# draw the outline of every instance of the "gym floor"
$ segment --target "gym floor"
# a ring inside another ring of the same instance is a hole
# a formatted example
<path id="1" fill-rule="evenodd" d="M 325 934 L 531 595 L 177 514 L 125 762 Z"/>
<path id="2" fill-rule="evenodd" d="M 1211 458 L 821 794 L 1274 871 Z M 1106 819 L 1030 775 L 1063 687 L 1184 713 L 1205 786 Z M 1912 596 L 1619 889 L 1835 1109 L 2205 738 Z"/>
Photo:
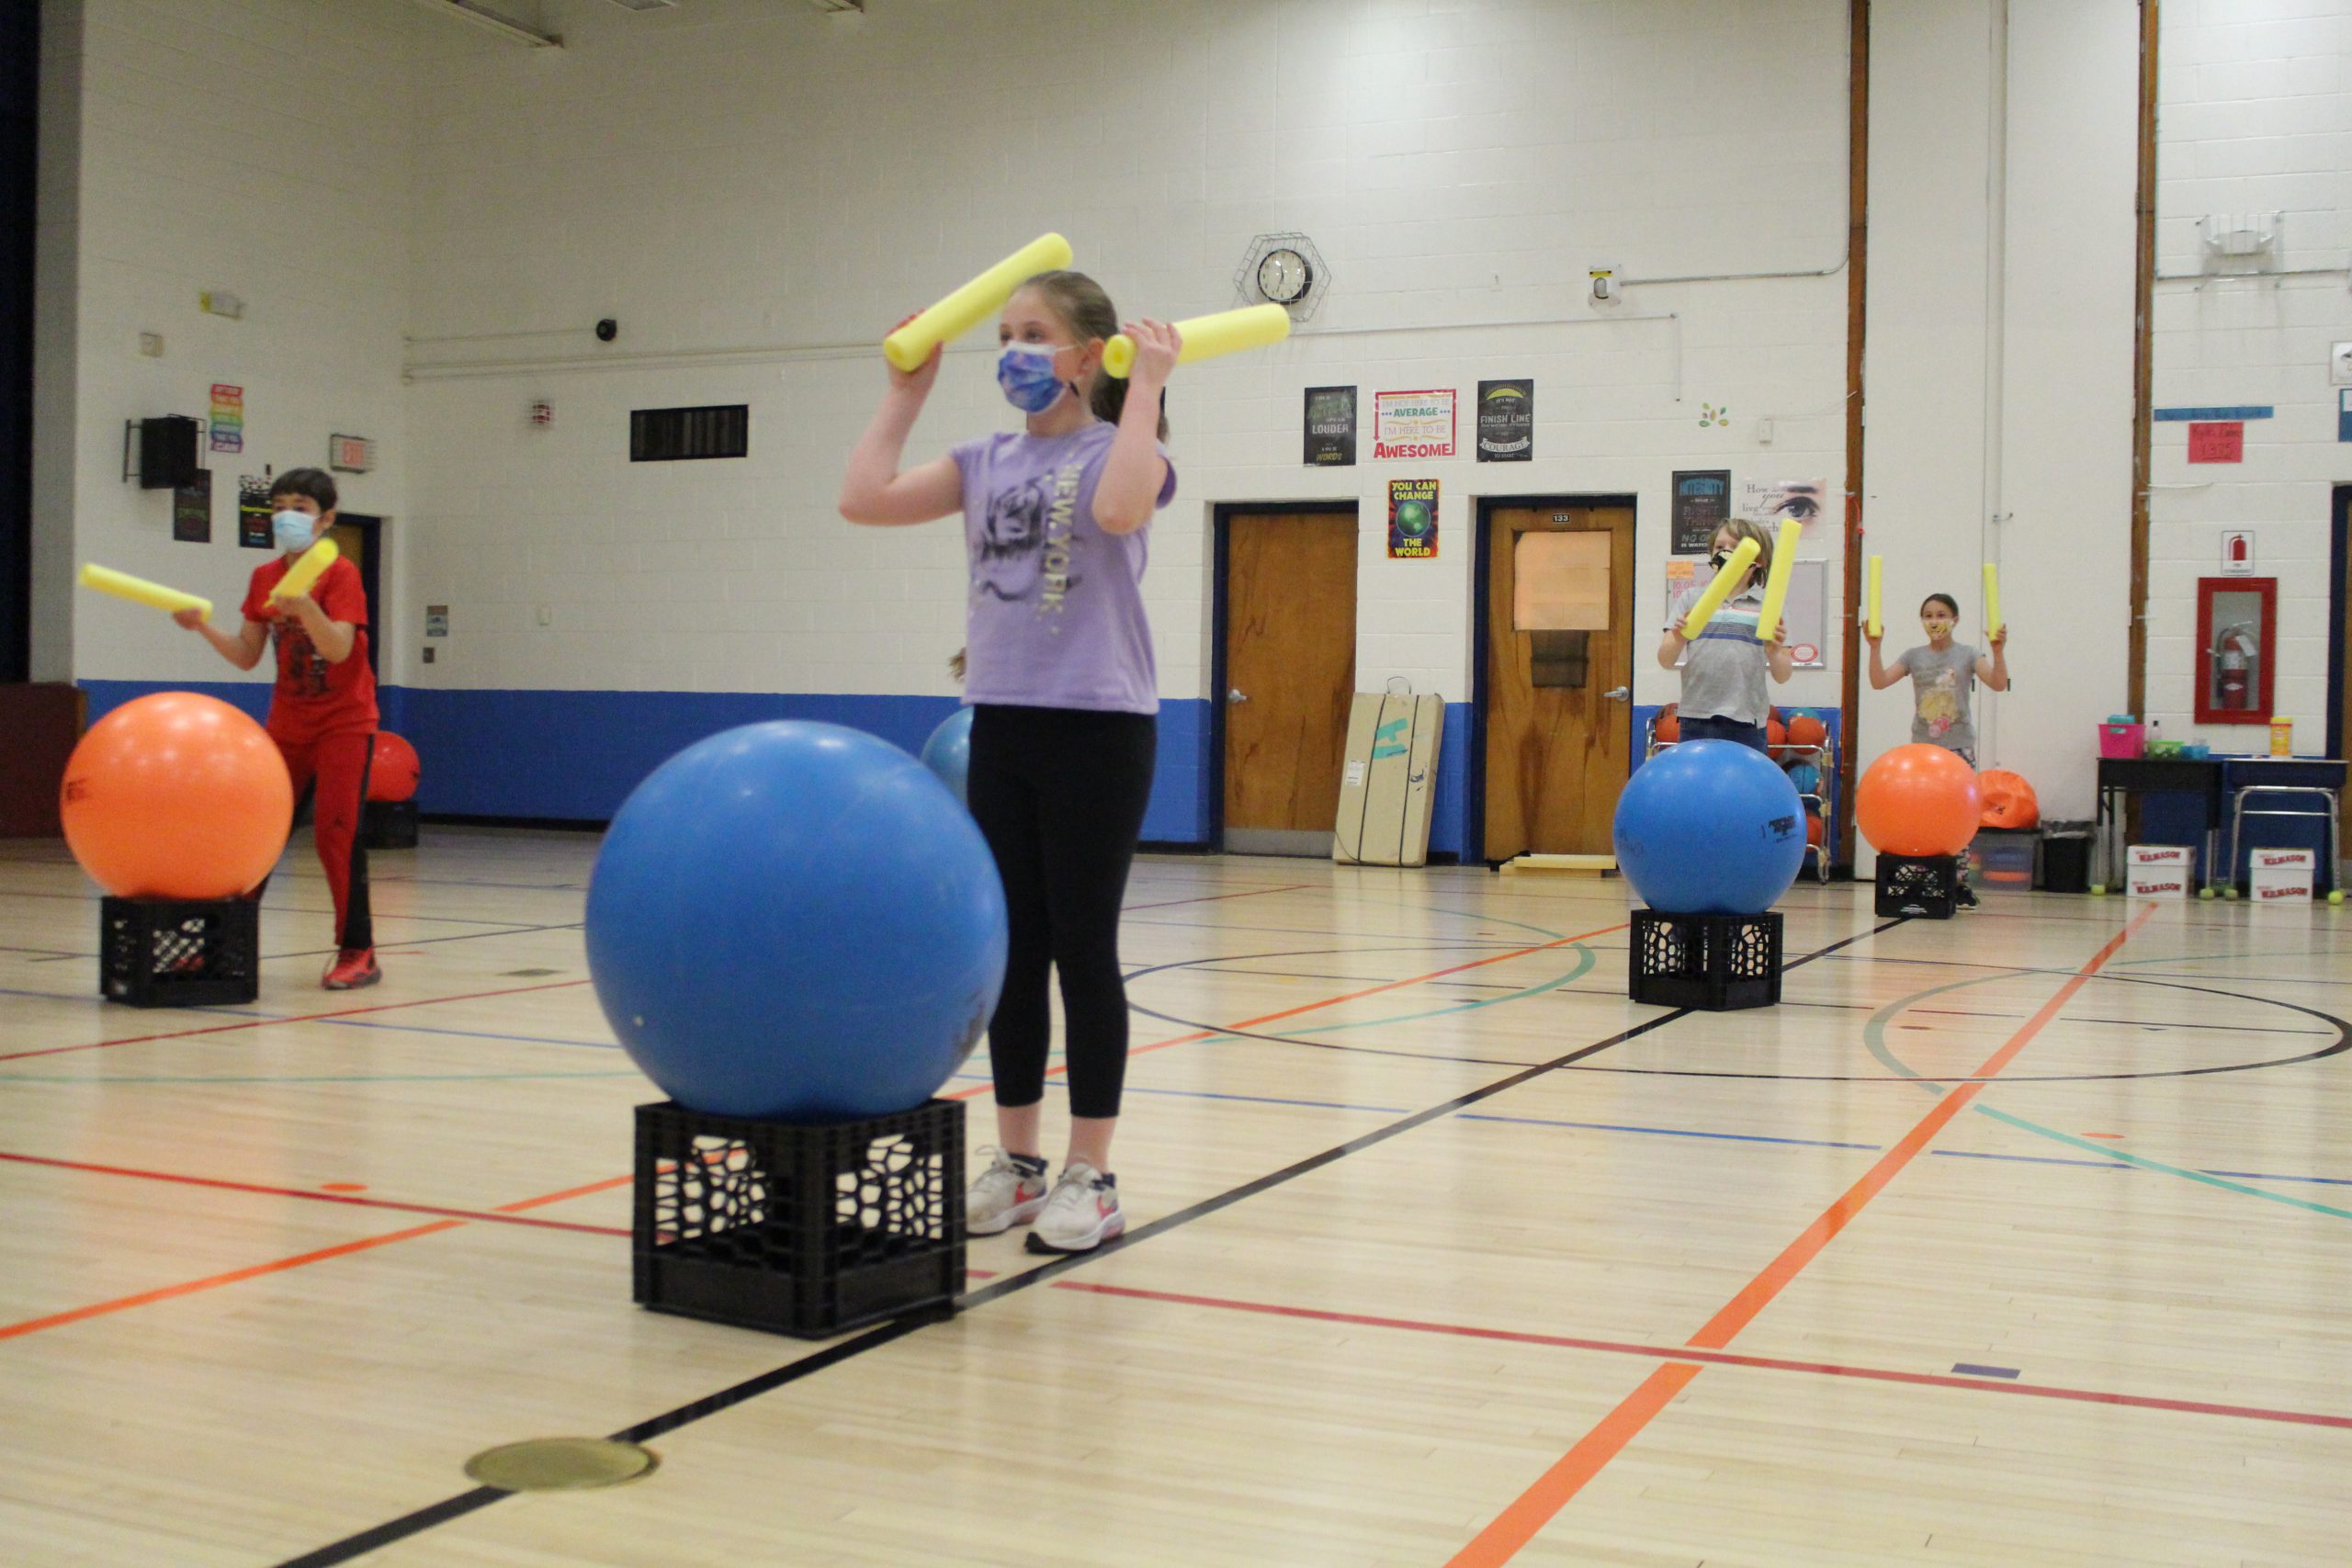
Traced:
<path id="1" fill-rule="evenodd" d="M 630 1107 L 654 1095 L 615 1046 L 586 980 L 579 923 L 595 845 L 587 836 L 427 828 L 422 850 L 374 857 L 382 986 L 349 995 L 317 988 L 329 908 L 306 838 L 293 844 L 264 908 L 261 1000 L 246 1008 L 141 1012 L 96 999 L 96 895 L 57 843 L 0 844 L 0 1560 L 28 1565 L 1122 1564 L 2340 1563 L 2352 1555 L 2351 913 L 1998 893 L 1954 922 L 1880 919 L 1865 887 L 1801 884 L 1784 898 L 1789 964 L 1781 1007 L 1716 1015 L 1629 1003 L 1623 883 L 1261 859 L 1146 857 L 1127 894 L 1136 1052 L 1117 1161 L 1131 1234 L 1097 1256 L 1047 1265 L 1012 1235 L 974 1242 L 967 1308 L 950 1321 L 812 1344 L 640 1311 L 629 1303 Z M 648 1430 L 661 1467 L 635 1484 L 521 1495 L 476 1489 L 460 1468 L 477 1451 L 526 1438 Z M 992 1139 L 983 1060 L 948 1089 L 973 1101 L 969 1143 Z"/>

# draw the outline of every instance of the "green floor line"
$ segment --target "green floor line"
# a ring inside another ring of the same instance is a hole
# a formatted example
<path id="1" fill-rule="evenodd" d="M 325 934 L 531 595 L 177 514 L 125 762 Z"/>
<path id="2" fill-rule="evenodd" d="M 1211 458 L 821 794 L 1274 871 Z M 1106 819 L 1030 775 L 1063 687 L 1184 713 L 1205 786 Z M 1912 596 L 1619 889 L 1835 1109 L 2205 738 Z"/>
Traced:
<path id="1" fill-rule="evenodd" d="M 2329 1216 L 2352 1219 L 2352 1211 L 2280 1193 L 2138 1156 L 2127 1149 L 2085 1139 L 1980 1103 L 1970 1107 L 1975 1112 L 2021 1131 L 2102 1156 L 2119 1164 L 2177 1177 L 2209 1186 Z M 1873 1057 L 1889 1070 L 1917 1084 L 1924 1090 L 1939 1097 L 1949 1091 L 1944 1082 L 1928 1080 L 1894 1055 L 1886 1041 L 1886 1027 L 1893 1019 L 1917 1003 L 1941 994 L 2011 977 L 1992 975 L 1924 989 L 1891 1004 L 1873 1014 L 1864 1026 L 1864 1042 Z M 2183 962 L 2176 958 L 2133 962 Z M 1989 1089 L 1999 1080 L 1985 1080 Z"/>

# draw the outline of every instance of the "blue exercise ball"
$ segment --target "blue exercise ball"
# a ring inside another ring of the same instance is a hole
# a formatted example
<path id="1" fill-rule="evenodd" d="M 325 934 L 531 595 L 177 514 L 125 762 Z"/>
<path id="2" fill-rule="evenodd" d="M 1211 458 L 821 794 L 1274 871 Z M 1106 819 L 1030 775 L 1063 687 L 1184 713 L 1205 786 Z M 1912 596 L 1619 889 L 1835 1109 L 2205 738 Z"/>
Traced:
<path id="1" fill-rule="evenodd" d="M 817 722 L 782 721 L 744 726 L 707 739 L 667 761 L 632 793 L 612 822 L 594 868 L 586 905 L 586 951 L 598 1000 L 630 1058 L 678 1104 L 708 1114 L 799 1121 L 864 1118 L 909 1110 L 929 1099 L 959 1067 L 988 1026 L 1001 992 L 1007 949 L 1006 905 L 997 869 L 976 824 L 935 777 L 900 750 L 867 733 Z"/>
<path id="2" fill-rule="evenodd" d="M 973 709 L 965 705 L 937 726 L 922 746 L 920 761 L 946 785 L 959 802 L 967 802 L 967 783 L 968 772 Z"/>
<path id="3" fill-rule="evenodd" d="M 1788 776 L 1764 754 L 1735 742 L 1702 739 L 1676 746 L 1638 767 L 1621 795 L 1614 819 L 1613 842 L 1619 864 L 1645 902 L 1661 912 L 1690 915 L 1750 915 L 1763 913 L 1792 885 L 1802 864 L 1806 842 L 1804 810 Z"/>

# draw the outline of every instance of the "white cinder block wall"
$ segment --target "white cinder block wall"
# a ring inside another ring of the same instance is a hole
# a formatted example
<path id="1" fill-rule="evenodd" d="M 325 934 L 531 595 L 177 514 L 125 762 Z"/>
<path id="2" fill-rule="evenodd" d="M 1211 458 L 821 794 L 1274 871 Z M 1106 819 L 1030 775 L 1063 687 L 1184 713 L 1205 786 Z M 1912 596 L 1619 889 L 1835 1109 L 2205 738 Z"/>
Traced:
<path id="1" fill-rule="evenodd" d="M 1335 275 L 1321 313 L 1285 347 L 1181 371 L 1170 399 L 1182 494 L 1155 533 L 1149 591 L 1167 699 L 1208 698 L 1211 511 L 1217 502 L 1352 498 L 1363 509 L 1358 674 L 1468 698 L 1475 497 L 1632 493 L 1638 501 L 1637 643 L 1659 611 L 1672 470 L 1724 467 L 1740 479 L 1843 479 L 1848 27 L 1842 1 L 1172 0 L 1145 5 L 877 0 L 861 21 L 774 0 L 695 0 L 639 15 L 601 0 L 514 1 L 566 47 L 530 51 L 398 0 L 89 0 L 51 7 L 61 58 L 83 62 L 44 144 L 80 174 L 44 199 L 41 661 L 96 681 L 225 680 L 227 668 L 153 617 L 56 591 L 73 558 L 96 558 L 232 598 L 255 556 L 234 546 L 234 474 L 319 459 L 331 429 L 377 436 L 382 468 L 349 486 L 351 506 L 391 515 L 381 644 L 394 692 L 947 694 L 963 571 L 953 528 L 853 531 L 831 509 L 842 457 L 882 385 L 873 343 L 896 318 L 1035 232 L 1059 228 L 1127 310 L 1180 316 L 1226 307 L 1252 235 L 1304 230 Z M 2092 722 L 2122 705 L 2129 494 L 2130 224 L 2136 10 L 2131 0 L 1923 0 L 1874 7 L 1866 547 L 1888 557 L 1889 644 L 1904 648 L 1918 595 L 1949 587 L 1975 627 L 1980 561 L 2002 561 L 2021 690 L 1986 707 L 1987 760 L 2029 773 L 2057 816 L 2088 811 Z M 2326 347 L 2344 299 L 2342 276 L 2157 289 L 2156 402 L 2275 402 L 2225 483 L 2158 493 L 2151 703 L 2188 711 L 2189 583 L 2222 523 L 2252 520 L 2283 583 L 2280 705 L 2317 735 L 2324 681 Z M 2168 0 L 2165 39 L 2164 270 L 2193 271 L 2199 212 L 2288 207 L 2293 266 L 2341 266 L 2346 240 L 2341 73 L 2349 0 L 2253 7 Z M 1536 379 L 1537 461 L 1421 463 L 1370 461 L 1372 394 L 1509 376 Z M 164 500 L 119 482 L 121 420 L 200 407 L 214 379 L 247 388 L 247 456 L 219 458 L 214 544 L 171 544 Z M 752 457 L 743 462 L 629 465 L 630 408 L 738 401 L 752 405 Z M 910 457 L 1009 422 L 978 338 L 952 358 Z M 1387 478 L 1440 478 L 1444 545 L 1433 564 L 1385 561 L 1379 527 Z M 1358 385 L 1365 415 L 1354 469 L 1300 465 L 1300 392 L 1326 382 Z M 1860 752 L 1901 739 L 1909 708 L 1901 690 L 1864 699 Z M 1611 308 L 1587 300 L 1585 270 L 1608 262 L 1634 280 Z M 1836 668 L 1800 673 L 1783 701 L 1835 705 Z M 2178 463 L 2178 427 L 2158 427 L 2157 480 L 2207 481 Z M 1637 656 L 1636 700 L 1670 700 L 1676 679 Z M 198 314 L 202 288 L 243 295 L 243 323 Z M 450 606 L 450 635 L 419 663 L 425 604 Z M 1803 551 L 1840 575 L 1836 510 Z M 137 356 L 139 330 L 166 333 L 163 361 Z M 58 405 L 71 407 L 71 461 L 58 462 Z"/>
<path id="2" fill-rule="evenodd" d="M 45 11 L 44 150 L 37 379 L 41 386 L 36 497 L 39 622 L 35 655 L 45 673 L 87 681 L 266 682 L 267 668 L 242 678 L 198 638 L 153 611 L 65 588 L 78 561 L 94 560 L 214 599 L 216 624 L 233 628 L 248 574 L 266 555 L 237 545 L 237 477 L 326 463 L 332 432 L 376 437 L 383 467 L 341 482 L 347 511 L 404 513 L 405 397 L 400 383 L 408 275 L 411 48 L 440 28 L 401 6 L 213 0 L 64 0 Z M 244 389 L 243 452 L 198 452 L 212 473 L 212 538 L 208 545 L 172 540 L 171 493 L 124 482 L 124 421 L 170 413 L 206 416 L 215 382 Z M 246 312 L 233 321 L 198 309 L 207 289 L 241 297 Z M 162 334 L 162 357 L 141 355 L 141 333 Z M 51 182 L 51 171 L 79 162 L 74 184 Z"/>
<path id="3" fill-rule="evenodd" d="M 2095 727 L 2126 694 L 2138 25 L 2132 0 L 1939 0 L 1872 11 L 1870 308 L 1865 353 L 1865 551 L 1884 556 L 1885 651 L 1889 660 L 1923 640 L 1916 612 L 1928 592 L 1948 592 L 1962 604 L 1961 639 L 1984 648 L 1983 564 L 1999 566 L 2015 692 L 1976 695 L 1980 765 L 2015 769 L 2034 784 L 2048 817 L 2087 818 L 2095 791 Z M 1863 696 L 1859 754 L 1864 760 L 1907 738 L 1914 700 L 1908 682 Z"/>
<path id="4" fill-rule="evenodd" d="M 2278 579 L 2276 714 L 2293 719 L 2296 751 L 2318 755 L 2326 744 L 2332 485 L 2352 480 L 2352 446 L 2337 441 L 2338 392 L 2328 378 L 2331 345 L 2352 338 L 2352 4 L 2344 0 L 2165 0 L 2162 31 L 2153 404 L 2158 408 L 2271 406 L 2274 417 L 2246 423 L 2243 465 L 2188 464 L 2186 423 L 2157 423 L 2153 442 L 2148 707 L 2168 738 L 2204 739 L 2222 750 L 2266 750 L 2262 729 L 2194 724 L 2194 696 L 2204 656 L 2197 645 L 2197 580 L 2221 575 L 2222 533 L 2249 527 L 2256 535 L 2256 575 Z M 2285 214 L 2278 254 L 2249 277 L 2209 271 L 2199 220 L 2222 217 L 2224 228 Z"/>
<path id="5" fill-rule="evenodd" d="M 1317 319 L 1284 349 L 1183 370 L 1170 397 L 1182 497 L 1155 532 L 1149 589 L 1166 696 L 1202 697 L 1210 660 L 1208 516 L 1216 502 L 1351 497 L 1363 505 L 1358 682 L 1402 674 L 1456 701 L 1467 698 L 1473 495 L 1634 492 L 1644 509 L 1641 623 L 1658 617 L 1668 475 L 1677 467 L 1731 467 L 1740 478 L 1835 477 L 1840 471 L 1843 278 L 1639 286 L 1604 311 L 1585 300 L 1588 265 L 1612 261 L 1635 276 L 1834 269 L 1844 250 L 1845 9 L 1839 3 L 1366 5 L 1332 0 L 1177 0 L 1148 6 L 887 0 L 848 24 L 767 0 L 700 0 L 642 17 L 593 3 L 549 6 L 567 48 L 535 53 L 484 41 L 435 67 L 420 97 L 415 259 L 417 503 L 408 536 L 410 600 L 452 604 L 445 661 L 407 672 L 424 685 L 941 693 L 960 633 L 961 552 L 951 529 L 849 533 L 831 506 L 841 465 L 883 381 L 872 343 L 899 316 L 1039 231 L 1059 229 L 1126 310 L 1182 316 L 1236 304 L 1232 274 L 1257 233 L 1308 232 L 1338 280 Z M 1535 377 L 1538 461 L 1505 466 L 1456 463 L 1370 463 L 1371 396 L 1382 388 L 1458 387 L 1465 419 L 1480 377 Z M 630 405 L 750 401 L 753 456 L 744 464 L 628 466 L 624 444 Z M 1010 422 L 976 340 L 952 358 L 910 457 Z M 1300 465 L 1302 389 L 1351 381 L 1362 389 L 1364 462 L 1350 470 Z M 1387 563 L 1380 538 L 1385 479 L 1438 476 L 1444 542 L 1436 563 Z M 1812 672 L 1792 700 L 1835 702 L 1835 675 Z M 1668 700 L 1673 678 L 1647 666 L 1640 700 Z M 608 349 L 583 330 L 606 313 L 622 324 Z M 552 429 L 527 427 L 527 404 L 554 403 Z M 1734 410 L 1730 424 L 1701 424 L 1702 403 Z M 1752 439 L 1759 415 L 1777 419 L 1770 449 Z"/>

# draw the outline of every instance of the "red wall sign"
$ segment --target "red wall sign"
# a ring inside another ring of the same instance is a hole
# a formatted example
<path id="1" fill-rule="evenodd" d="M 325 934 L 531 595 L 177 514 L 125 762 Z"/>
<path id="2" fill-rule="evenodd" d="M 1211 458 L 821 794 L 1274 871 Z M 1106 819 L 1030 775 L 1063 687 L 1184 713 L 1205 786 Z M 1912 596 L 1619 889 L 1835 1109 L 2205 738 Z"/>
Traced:
<path id="1" fill-rule="evenodd" d="M 2188 444 L 2188 461 L 2194 463 L 2239 463 L 2243 461 L 2245 426 L 2243 422 L 2189 423 Z"/>

